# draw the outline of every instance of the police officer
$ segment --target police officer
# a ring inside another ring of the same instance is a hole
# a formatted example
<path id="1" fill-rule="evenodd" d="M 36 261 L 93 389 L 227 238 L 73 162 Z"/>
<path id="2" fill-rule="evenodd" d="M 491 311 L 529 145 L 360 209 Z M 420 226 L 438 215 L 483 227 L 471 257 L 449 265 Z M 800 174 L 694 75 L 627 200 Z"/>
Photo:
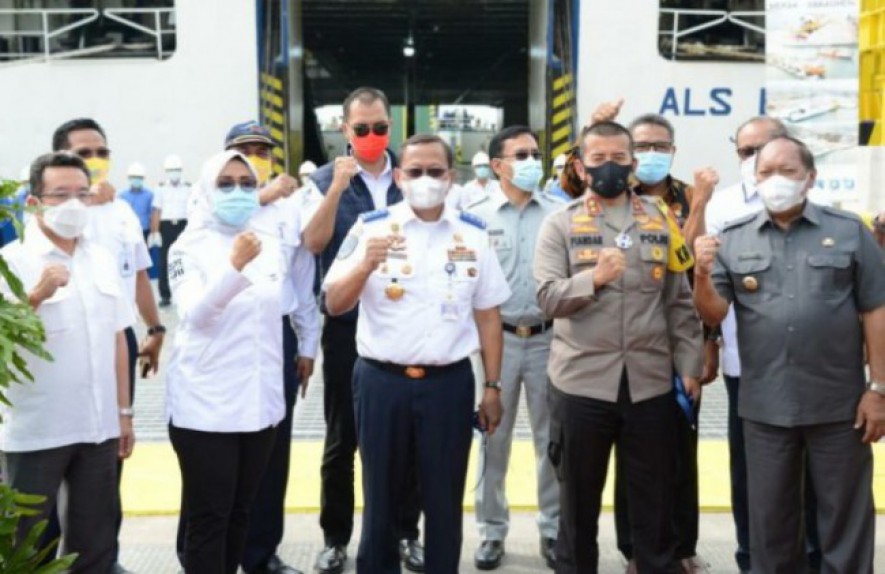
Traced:
<path id="1" fill-rule="evenodd" d="M 537 306 L 532 275 L 532 262 L 539 228 L 545 216 L 563 205 L 537 189 L 542 173 L 538 142 L 527 126 L 512 126 L 502 130 L 493 137 L 489 146 L 492 167 L 502 188 L 468 207 L 468 211 L 488 222 L 488 234 L 513 294 L 501 307 L 504 341 L 502 372 L 502 400 L 504 412 L 501 428 L 483 444 L 480 456 L 485 462 L 480 470 L 480 485 L 476 491 L 476 517 L 482 542 L 474 557 L 477 567 L 485 570 L 498 568 L 504 555 L 504 542 L 508 533 L 509 517 L 505 488 L 512 438 L 521 391 L 525 392 L 537 460 L 538 525 L 541 538 L 541 555 L 552 569 L 559 521 L 559 490 L 555 475 L 546 454 L 549 437 L 549 412 L 547 400 L 547 363 L 553 323 Z"/>
<path id="2" fill-rule="evenodd" d="M 747 215 L 726 226 L 720 238 L 705 236 L 696 240 L 695 301 L 703 319 L 712 325 L 724 319 L 731 301 L 735 306 L 742 371 L 738 410 L 743 420 L 747 465 L 752 570 L 758 573 L 807 572 L 802 529 L 804 474 L 806 466 L 817 501 L 817 523 L 824 572 L 873 572 L 874 512 L 872 497 L 872 452 L 868 443 L 885 435 L 885 260 L 874 239 L 856 216 L 806 200 L 816 176 L 813 154 L 801 141 L 783 135 L 768 142 L 757 152 L 755 176 L 764 211 Z M 871 381 L 865 385 L 864 348 L 869 364 Z"/>
<path id="3" fill-rule="evenodd" d="M 499 307 L 511 294 L 480 219 L 445 207 L 444 199 L 454 177 L 452 150 L 436 135 L 416 135 L 403 143 L 400 166 L 394 174 L 407 200 L 390 208 L 363 215 L 350 231 L 324 282 L 327 311 L 334 316 L 347 312 L 360 303 L 357 330 L 358 358 L 353 379 L 359 449 L 363 465 L 364 517 L 356 569 L 375 574 L 400 571 L 397 556 L 398 516 L 411 467 L 409 459 L 415 455 L 425 517 L 426 571 L 436 573 L 458 573 L 462 536 L 462 507 L 471 437 L 474 385 L 469 355 L 480 348 L 487 380 L 478 412 L 479 424 L 492 434 L 501 420 L 500 369 L 502 339 Z"/>
<path id="4" fill-rule="evenodd" d="M 684 271 L 691 265 L 691 258 L 678 228 L 655 200 L 637 196 L 629 191 L 629 175 L 635 167 L 630 132 L 614 122 L 600 122 L 582 130 L 580 169 L 590 187 L 590 192 L 547 218 L 540 232 L 534 266 L 540 309 L 555 320 L 548 372 L 551 380 L 551 458 L 561 478 L 561 512 L 555 571 L 562 573 L 598 571 L 597 522 L 611 448 L 616 444 L 626 473 L 635 558 L 640 572 L 677 572 L 672 527 L 672 496 L 677 445 L 675 430 L 677 411 L 673 395 L 674 372 L 681 377 L 688 395 L 697 397 L 702 366 L 702 336 Z"/>

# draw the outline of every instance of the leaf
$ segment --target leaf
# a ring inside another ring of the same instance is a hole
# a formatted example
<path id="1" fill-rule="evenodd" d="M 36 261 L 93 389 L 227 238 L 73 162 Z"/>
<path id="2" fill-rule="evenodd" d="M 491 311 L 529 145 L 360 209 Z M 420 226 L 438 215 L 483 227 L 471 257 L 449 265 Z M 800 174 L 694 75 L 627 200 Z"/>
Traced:
<path id="1" fill-rule="evenodd" d="M 10 289 L 23 303 L 27 303 L 27 297 L 20 279 L 13 273 L 4 259 L 0 256 L 0 276 L 8 285 Z"/>

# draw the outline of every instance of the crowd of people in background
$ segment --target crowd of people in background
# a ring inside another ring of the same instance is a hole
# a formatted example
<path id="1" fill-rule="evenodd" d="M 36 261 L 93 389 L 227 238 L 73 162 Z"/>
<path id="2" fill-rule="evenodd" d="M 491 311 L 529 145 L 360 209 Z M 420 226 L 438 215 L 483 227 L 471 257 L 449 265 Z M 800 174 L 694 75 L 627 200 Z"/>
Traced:
<path id="1" fill-rule="evenodd" d="M 280 558 L 294 406 L 307 387 L 321 346 L 325 423 L 319 522 L 325 541 L 313 567 L 320 574 L 340 574 L 346 567 L 355 518 L 355 455 L 360 452 L 364 503 L 356 571 L 456 573 L 461 560 L 465 487 L 473 432 L 483 435 L 474 517 L 481 541 L 472 558 L 477 568 L 491 571 L 505 564 L 510 515 L 505 486 L 520 397 L 526 399 L 537 471 L 538 553 L 557 574 L 598 572 L 598 523 L 611 455 L 614 451 L 616 540 L 629 574 L 709 572 L 699 553 L 698 423 L 704 387 L 723 374 L 728 396 L 730 478 L 738 570 L 757 573 L 872 573 L 874 548 L 873 443 L 885 434 L 885 212 L 866 221 L 815 196 L 816 164 L 809 148 L 776 119 L 756 116 L 735 127 L 735 148 L 741 179 L 721 188 L 716 168 L 698 165 L 687 182 L 671 173 L 678 140 L 669 120 L 651 112 L 618 124 L 622 100 L 600 104 L 568 153 L 552 158 L 548 180 L 537 136 L 526 126 L 505 126 L 470 160 L 474 178 L 459 186 L 451 146 L 437 135 L 419 134 L 390 149 L 391 107 L 383 91 L 362 86 L 342 102 L 347 153 L 319 167 L 305 161 L 294 176 L 275 166 L 269 129 L 252 120 L 231 127 L 192 185 L 178 156 L 165 157 L 162 181 L 149 188 L 144 164 L 129 164 L 125 188 L 109 183 L 110 137 L 92 118 L 68 120 L 51 136 L 51 148 L 24 172 L 14 201 L 24 222 L 23 239 L 4 221 L 2 253 L 43 324 L 52 359 L 26 354 L 36 384 L 10 387 L 0 426 L 2 480 L 18 490 L 47 497 L 38 514 L 21 518 L 20 532 L 49 517 L 43 545 L 61 536 L 60 553 L 78 553 L 72 572 L 127 573 L 119 558 L 121 464 L 133 452 L 136 380 L 158 371 L 161 350 L 170 356 L 165 380 L 168 433 L 182 473 L 182 499 L 176 551 L 184 573 L 301 574 Z M 148 275 L 151 248 L 158 248 L 158 302 Z M 160 309 L 172 305 L 178 321 L 168 340 Z M 133 327 L 138 316 L 146 327 L 140 342 Z"/>

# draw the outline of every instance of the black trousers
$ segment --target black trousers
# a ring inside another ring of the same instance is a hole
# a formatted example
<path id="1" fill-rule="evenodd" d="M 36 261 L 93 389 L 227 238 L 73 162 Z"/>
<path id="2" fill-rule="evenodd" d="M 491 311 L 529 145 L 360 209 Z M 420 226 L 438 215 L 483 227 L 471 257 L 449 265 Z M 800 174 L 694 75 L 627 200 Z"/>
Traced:
<path id="1" fill-rule="evenodd" d="M 276 429 L 271 427 L 255 432 L 237 433 L 204 432 L 176 427 L 173 420 L 169 426 L 170 439 L 179 461 L 183 485 L 182 489 L 186 507 L 186 530 L 184 550 L 184 569 L 189 574 L 237 574 L 245 543 L 250 511 L 272 450 Z"/>
<path id="2" fill-rule="evenodd" d="M 353 384 L 360 453 L 363 467 L 363 487 L 365 502 L 362 531 L 357 560 L 357 571 L 375 574 L 399 574 L 400 566 L 397 542 L 401 535 L 398 520 L 416 466 L 425 516 L 425 568 L 429 574 L 457 574 L 462 542 L 463 499 L 472 434 L 472 419 L 474 395 L 474 378 L 469 360 L 465 359 L 444 370 L 429 373 L 424 379 L 410 379 L 403 374 L 391 373 L 361 358 L 355 366 Z"/>
<path id="3" fill-rule="evenodd" d="M 611 451 L 615 444 L 621 454 L 626 483 L 635 559 L 639 571 L 645 574 L 674 574 L 678 572 L 672 526 L 673 512 L 676 440 L 675 430 L 677 413 L 671 393 L 636 403 L 631 402 L 625 373 L 623 374 L 617 403 L 566 394 L 551 386 L 550 391 L 551 413 L 550 456 L 561 482 L 560 494 L 561 512 L 555 571 L 559 574 L 594 574 L 598 572 L 598 521 Z"/>
<path id="4" fill-rule="evenodd" d="M 171 301 L 171 291 L 168 278 L 168 253 L 171 246 L 177 239 L 186 226 L 187 220 L 179 220 L 175 222 L 161 220 L 159 227 L 162 243 L 160 251 L 158 286 L 161 300 Z"/>
<path id="5" fill-rule="evenodd" d="M 673 522 L 673 526 L 676 545 L 675 558 L 680 560 L 696 556 L 699 531 L 699 495 L 697 454 L 698 446 L 698 425 L 693 428 L 682 412 L 677 409 L 676 424 L 677 449 L 675 459 L 676 468 L 675 472 Z M 618 548 L 628 560 L 633 558 L 632 527 L 630 520 L 625 472 L 622 453 L 616 449 L 616 469 L 614 493 L 615 521 Z M 694 407 L 695 421 L 699 420 L 700 402 L 696 402 Z M 673 397 L 674 408 L 678 409 L 675 397 Z"/>
<path id="6" fill-rule="evenodd" d="M 278 426 L 269 462 L 252 507 L 245 548 L 241 562 L 244 571 L 250 573 L 264 566 L 275 553 L 283 538 L 285 510 L 285 499 L 289 475 L 292 432 L 292 421 L 299 383 L 296 366 L 298 347 L 296 335 L 288 317 L 283 317 L 283 325 L 284 389 L 286 405 L 286 416 Z"/>
<path id="7" fill-rule="evenodd" d="M 751 570 L 749 501 L 747 476 L 748 472 L 743 420 L 738 414 L 740 378 L 724 375 L 724 379 L 728 395 L 728 432 L 732 510 L 738 545 L 735 555 L 736 563 L 741 570 Z M 804 489 L 805 542 L 808 563 L 813 571 L 820 571 L 822 562 L 822 553 L 817 524 L 817 502 L 810 472 L 806 471 L 805 480 L 808 487 Z"/>
<path id="8" fill-rule="evenodd" d="M 321 502 L 320 521 L 326 544 L 345 546 L 350 542 L 353 529 L 354 503 L 354 460 L 357 444 L 352 383 L 357 354 L 356 349 L 356 323 L 327 317 L 324 325 L 321 342 L 324 355 L 323 367 L 324 385 L 324 417 L 327 426 L 321 472 Z M 421 507 L 417 482 L 414 478 L 407 483 L 397 519 L 401 538 L 415 539 L 419 537 L 418 525 Z M 415 477 L 416 473 L 412 471 L 411 476 Z"/>

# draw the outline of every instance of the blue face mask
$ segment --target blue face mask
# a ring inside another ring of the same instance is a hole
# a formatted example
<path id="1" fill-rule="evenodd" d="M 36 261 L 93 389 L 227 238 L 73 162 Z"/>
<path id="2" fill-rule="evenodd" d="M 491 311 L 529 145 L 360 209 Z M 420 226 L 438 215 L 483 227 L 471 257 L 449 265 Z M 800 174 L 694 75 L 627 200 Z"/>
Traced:
<path id="1" fill-rule="evenodd" d="M 636 154 L 638 165 L 635 171 L 635 175 L 638 180 L 644 184 L 651 185 L 658 183 L 665 179 L 669 173 L 672 164 L 673 154 L 650 151 Z"/>
<path id="2" fill-rule="evenodd" d="M 143 187 L 144 179 L 145 178 L 139 177 L 130 177 L 129 180 L 130 186 L 134 189 L 140 189 Z"/>
<path id="3" fill-rule="evenodd" d="M 543 169 L 540 160 L 529 158 L 521 161 L 516 161 L 512 164 L 513 174 L 511 181 L 518 188 L 526 192 L 531 192 L 535 191 L 543 175 Z"/>
<path id="4" fill-rule="evenodd" d="M 474 171 L 476 178 L 481 179 L 489 179 L 491 172 L 489 166 L 482 165 L 474 167 Z"/>
<path id="5" fill-rule="evenodd" d="M 213 212 L 216 218 L 223 223 L 232 227 L 242 228 L 259 207 L 259 199 L 255 188 L 245 188 L 237 186 L 229 191 L 216 190 L 213 195 Z"/>

